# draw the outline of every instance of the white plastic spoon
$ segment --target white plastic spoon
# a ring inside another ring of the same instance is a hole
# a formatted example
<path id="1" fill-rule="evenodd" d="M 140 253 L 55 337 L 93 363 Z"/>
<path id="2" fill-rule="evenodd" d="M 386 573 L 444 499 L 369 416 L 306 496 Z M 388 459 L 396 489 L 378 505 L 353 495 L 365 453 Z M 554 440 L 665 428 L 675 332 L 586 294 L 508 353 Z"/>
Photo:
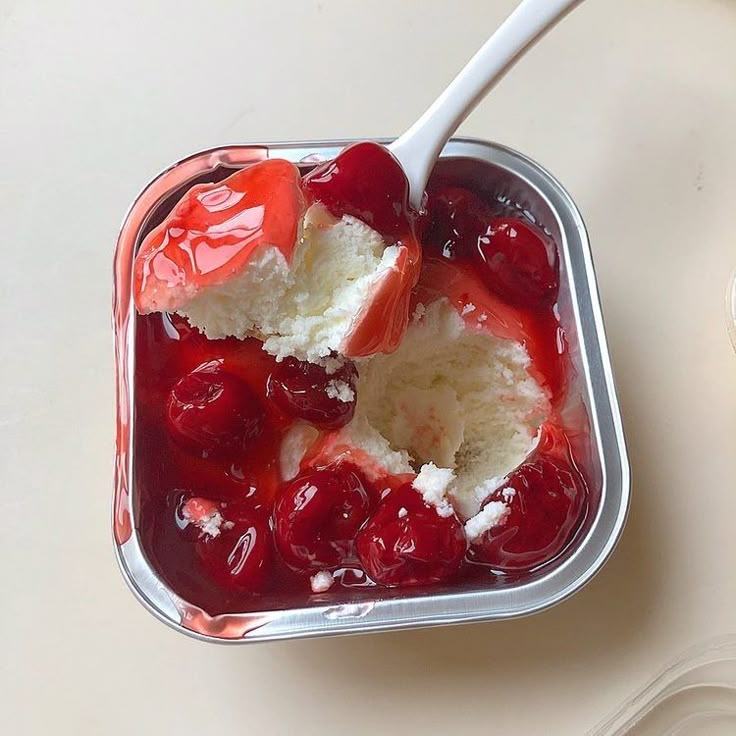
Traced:
<path id="1" fill-rule="evenodd" d="M 523 0 L 514 11 L 481 48 L 422 116 L 401 136 L 388 147 L 402 166 L 409 180 L 411 203 L 419 209 L 426 185 L 436 160 L 445 144 L 461 123 L 526 50 L 567 13 L 583 0 Z"/>

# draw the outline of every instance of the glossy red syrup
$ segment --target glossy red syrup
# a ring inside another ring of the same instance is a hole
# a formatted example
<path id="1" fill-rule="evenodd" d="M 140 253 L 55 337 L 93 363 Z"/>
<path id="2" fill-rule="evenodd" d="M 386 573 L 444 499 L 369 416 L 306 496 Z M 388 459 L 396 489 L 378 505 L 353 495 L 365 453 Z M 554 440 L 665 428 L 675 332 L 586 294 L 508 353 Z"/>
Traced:
<path id="1" fill-rule="evenodd" d="M 274 159 L 240 170 L 217 184 L 200 184 L 192 187 L 176 205 L 167 219 L 146 236 L 136 258 L 134 270 L 137 309 L 143 312 L 162 310 L 174 311 L 183 305 L 200 289 L 221 284 L 242 270 L 263 244 L 278 248 L 289 263 L 294 250 L 299 223 L 305 207 L 299 169 L 289 162 Z"/>
<path id="2" fill-rule="evenodd" d="M 371 598 L 385 594 L 393 587 L 490 584 L 500 574 L 523 574 L 558 556 L 570 542 L 587 512 L 587 488 L 573 460 L 565 432 L 555 425 L 566 396 L 568 370 L 565 341 L 555 313 L 558 269 L 555 245 L 532 224 L 458 187 L 430 190 L 427 213 L 420 219 L 410 210 L 405 176 L 388 152 L 374 144 L 357 144 L 304 178 L 305 201 L 320 200 L 334 215 L 350 214 L 366 221 L 401 251 L 397 267 L 377 289 L 359 327 L 351 337 L 352 356 L 396 348 L 415 304 L 446 296 L 471 326 L 524 342 L 533 360 L 530 370 L 550 394 L 553 418 L 535 452 L 491 498 L 499 501 L 513 487 L 506 521 L 468 547 L 460 520 L 441 516 L 410 487 L 405 476 L 368 479 L 353 462 L 307 454 L 295 479 L 282 477 L 281 445 L 289 429 L 306 423 L 314 428 L 319 447 L 352 418 L 356 400 L 341 402 L 328 394 L 328 383 L 338 380 L 357 393 L 357 366 L 349 360 L 336 373 L 291 359 L 277 364 L 255 339 L 208 340 L 179 316 L 155 313 L 137 316 L 135 387 L 135 475 L 141 543 L 155 568 L 181 597 L 211 614 L 284 608 L 354 596 L 361 587 L 371 586 Z M 308 577 L 321 569 L 334 572 L 336 582 L 328 592 L 312 596 Z M 218 513 L 217 533 L 201 521 L 201 514 Z M 213 233 L 205 215 L 201 231 Z M 223 195 L 223 206 L 238 206 Z M 416 239 L 418 221 L 424 246 Z M 166 232 L 166 222 L 153 233 Z"/>

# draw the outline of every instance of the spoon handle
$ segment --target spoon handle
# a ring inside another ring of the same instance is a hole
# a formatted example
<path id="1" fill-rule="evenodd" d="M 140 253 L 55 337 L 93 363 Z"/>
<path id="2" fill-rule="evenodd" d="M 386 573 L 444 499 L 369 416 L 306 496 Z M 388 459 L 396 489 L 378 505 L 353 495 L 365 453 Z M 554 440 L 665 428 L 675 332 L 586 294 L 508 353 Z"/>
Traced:
<path id="1" fill-rule="evenodd" d="M 442 148 L 461 123 L 526 50 L 581 0 L 523 0 L 506 20 L 471 59 L 444 91 L 414 124 L 389 147 L 403 167 L 410 182 L 412 205 L 419 207 L 429 175 Z"/>

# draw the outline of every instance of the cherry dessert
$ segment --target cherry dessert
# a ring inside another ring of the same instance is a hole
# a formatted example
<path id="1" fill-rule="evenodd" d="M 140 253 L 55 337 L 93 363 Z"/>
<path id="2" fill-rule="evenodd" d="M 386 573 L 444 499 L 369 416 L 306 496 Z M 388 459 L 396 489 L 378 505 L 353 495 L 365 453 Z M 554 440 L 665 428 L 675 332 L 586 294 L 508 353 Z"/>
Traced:
<path id="1" fill-rule="evenodd" d="M 173 210 L 172 219 L 157 226 L 144 244 L 139 298 L 150 312 L 158 303 L 185 298 L 181 279 L 201 277 L 200 287 L 253 256 L 263 239 L 273 238 L 287 260 L 291 256 L 298 217 L 311 202 L 319 201 L 335 216 L 351 215 L 373 227 L 398 252 L 396 263 L 377 284 L 350 337 L 350 358 L 333 355 L 321 364 L 270 357 L 256 338 L 210 340 L 176 314 L 153 312 L 137 316 L 135 484 L 140 504 L 139 529 L 143 547 L 156 570 L 179 595 L 211 614 L 314 604 L 309 578 L 315 592 L 339 599 L 367 586 L 373 599 L 389 588 L 419 588 L 447 584 L 483 586 L 506 575 L 532 572 L 564 553 L 587 514 L 588 487 L 571 446 L 563 417 L 568 396 L 566 343 L 555 311 L 559 282 L 558 254 L 550 236 L 516 212 L 455 184 L 437 184 L 428 192 L 427 211 L 419 215 L 408 204 L 408 183 L 398 164 L 383 147 L 358 143 L 297 181 L 289 167 L 271 163 L 266 171 L 235 174 L 219 185 L 196 185 Z M 348 429 L 356 413 L 362 357 L 397 348 L 412 311 L 438 297 L 450 300 L 469 327 L 522 343 L 532 360 L 528 370 L 550 397 L 551 414 L 538 447 L 482 502 L 506 504 L 499 521 L 468 542 L 463 518 L 428 503 L 412 485 L 413 474 L 370 473 L 354 457 L 340 454 L 326 459 L 319 449 Z M 268 208 L 285 206 L 287 218 L 281 223 Z M 167 252 L 172 238 L 185 250 Z M 290 447 L 301 447 L 296 461 L 289 458 Z M 176 282 L 175 294 L 160 288 Z M 271 191 L 268 176 L 278 177 Z"/>

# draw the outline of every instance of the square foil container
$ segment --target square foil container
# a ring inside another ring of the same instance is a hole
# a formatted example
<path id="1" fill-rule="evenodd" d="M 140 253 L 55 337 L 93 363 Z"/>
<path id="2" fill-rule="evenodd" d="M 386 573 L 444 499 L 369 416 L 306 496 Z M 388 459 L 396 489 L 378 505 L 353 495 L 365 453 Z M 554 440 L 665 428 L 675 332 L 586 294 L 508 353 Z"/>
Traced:
<path id="1" fill-rule="evenodd" d="M 592 482 L 589 512 L 573 543 L 560 557 L 535 572 L 516 580 L 490 576 L 482 587 L 439 586 L 428 590 L 346 590 L 340 603 L 313 595 L 314 604 L 306 607 L 211 615 L 181 598 L 164 582 L 145 557 L 138 531 L 139 501 L 134 483 L 135 398 L 134 394 L 136 314 L 132 297 L 132 265 L 137 250 L 146 233 L 162 221 L 182 194 L 195 183 L 220 179 L 236 169 L 269 158 L 283 158 L 305 167 L 333 157 L 352 140 L 224 146 L 197 153 L 165 169 L 139 194 L 127 214 L 118 239 L 114 267 L 115 283 L 113 307 L 117 388 L 117 434 L 113 510 L 113 530 L 116 555 L 125 580 L 140 602 L 163 622 L 180 631 L 203 640 L 226 644 L 358 633 L 514 618 L 548 609 L 576 592 L 598 572 L 613 550 L 626 520 L 630 493 L 630 472 L 588 238 L 582 218 L 570 196 L 548 172 L 524 155 L 497 144 L 480 140 L 453 139 L 445 147 L 433 174 L 497 199 L 546 230 L 558 246 L 560 257 L 559 319 L 567 337 L 574 378 L 570 390 L 582 396 L 589 417 L 591 442 L 585 469 Z"/>

